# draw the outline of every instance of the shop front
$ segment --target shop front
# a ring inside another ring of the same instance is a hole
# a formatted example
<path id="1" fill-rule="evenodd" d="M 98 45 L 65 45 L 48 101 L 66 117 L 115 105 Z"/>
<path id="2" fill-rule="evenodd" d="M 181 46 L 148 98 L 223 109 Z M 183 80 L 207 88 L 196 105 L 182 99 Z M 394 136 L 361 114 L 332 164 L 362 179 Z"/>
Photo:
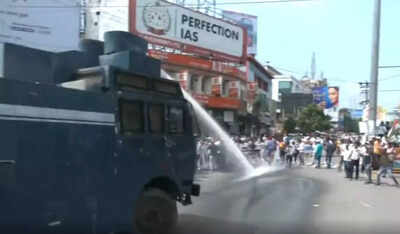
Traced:
<path id="1" fill-rule="evenodd" d="M 207 111 L 228 133 L 236 135 L 244 134 L 244 121 L 240 121 L 240 117 L 246 115 L 247 97 L 247 80 L 245 68 L 241 69 L 237 67 L 216 61 L 209 60 L 187 55 L 166 53 L 154 50 L 150 50 L 149 55 L 163 61 L 163 69 L 174 79 L 180 82 L 182 88 L 191 94 L 193 98 L 197 100 Z"/>

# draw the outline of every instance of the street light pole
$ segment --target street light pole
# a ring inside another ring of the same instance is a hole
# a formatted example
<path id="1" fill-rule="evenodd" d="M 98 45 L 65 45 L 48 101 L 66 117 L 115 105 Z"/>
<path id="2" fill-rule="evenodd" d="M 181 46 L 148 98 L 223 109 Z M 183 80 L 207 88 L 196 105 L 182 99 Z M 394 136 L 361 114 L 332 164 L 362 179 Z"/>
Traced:
<path id="1" fill-rule="evenodd" d="M 377 108 L 378 74 L 379 58 L 380 26 L 381 4 L 381 0 L 375 0 L 374 9 L 373 29 L 372 48 L 371 62 L 370 85 L 371 89 L 370 90 L 370 116 L 369 116 L 373 123 L 372 130 L 373 135 L 376 135 Z"/>

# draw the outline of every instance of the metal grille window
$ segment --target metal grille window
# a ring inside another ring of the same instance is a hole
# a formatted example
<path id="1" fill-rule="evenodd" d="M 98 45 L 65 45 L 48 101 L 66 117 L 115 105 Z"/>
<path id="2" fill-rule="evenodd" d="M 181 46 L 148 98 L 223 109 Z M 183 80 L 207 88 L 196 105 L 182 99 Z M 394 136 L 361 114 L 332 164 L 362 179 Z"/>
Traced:
<path id="1" fill-rule="evenodd" d="M 169 107 L 168 110 L 168 132 L 172 134 L 182 134 L 184 131 L 184 121 L 183 116 L 184 118 L 184 113 L 182 108 L 174 107 Z"/>
<path id="2" fill-rule="evenodd" d="M 144 131 L 144 118 L 143 103 L 139 101 L 125 101 L 125 100 L 120 102 L 120 111 L 121 125 L 122 133 L 124 134 L 143 133 Z"/>
<path id="3" fill-rule="evenodd" d="M 164 106 L 160 104 L 153 104 L 149 105 L 149 110 L 150 128 L 150 132 L 155 133 L 163 133 L 164 129 Z"/>

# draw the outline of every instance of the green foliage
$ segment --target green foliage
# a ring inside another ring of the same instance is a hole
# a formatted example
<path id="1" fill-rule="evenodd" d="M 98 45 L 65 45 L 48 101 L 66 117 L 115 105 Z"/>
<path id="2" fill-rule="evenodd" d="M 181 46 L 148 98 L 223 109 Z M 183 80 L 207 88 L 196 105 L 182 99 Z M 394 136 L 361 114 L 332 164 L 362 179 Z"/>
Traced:
<path id="1" fill-rule="evenodd" d="M 296 126 L 297 124 L 295 119 L 291 117 L 288 118 L 288 119 L 284 121 L 283 127 L 285 132 L 288 133 L 294 133 L 296 129 Z"/>
<path id="2" fill-rule="evenodd" d="M 316 105 L 312 104 L 303 109 L 299 116 L 297 123 L 297 125 L 301 131 L 301 132 L 306 133 L 311 133 L 317 131 L 326 131 L 330 129 L 331 129 L 330 117 L 324 114 L 323 110 L 321 110 L 321 108 Z"/>

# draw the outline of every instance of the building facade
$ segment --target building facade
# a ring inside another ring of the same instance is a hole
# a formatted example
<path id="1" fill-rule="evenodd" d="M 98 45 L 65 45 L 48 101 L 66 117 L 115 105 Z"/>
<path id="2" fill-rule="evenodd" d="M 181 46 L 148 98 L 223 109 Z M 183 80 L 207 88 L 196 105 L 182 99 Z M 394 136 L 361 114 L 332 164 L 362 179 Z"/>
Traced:
<path id="1" fill-rule="evenodd" d="M 162 61 L 163 70 L 173 79 L 180 82 L 182 88 L 192 95 L 225 130 L 232 134 L 238 135 L 245 133 L 245 123 L 244 118 L 247 114 L 247 80 L 245 67 L 239 67 L 215 61 L 197 57 L 193 55 L 176 54 L 154 50 L 150 50 L 149 55 Z"/>
<path id="2" fill-rule="evenodd" d="M 274 134 L 275 130 L 276 116 L 276 109 L 277 105 L 276 101 L 272 100 L 273 74 L 270 72 L 253 57 L 249 56 L 247 62 L 248 91 L 249 92 L 248 99 L 248 112 L 250 116 L 248 120 L 250 124 L 250 129 L 247 129 L 247 133 L 250 135 L 269 134 Z"/>
<path id="3" fill-rule="evenodd" d="M 303 84 L 301 81 L 290 75 L 275 75 L 274 78 L 272 88 L 272 99 L 276 101 L 280 102 L 281 100 L 280 96 L 283 94 L 298 93 L 302 93 L 311 94 L 312 90 Z"/>
<path id="4" fill-rule="evenodd" d="M 256 135 L 262 133 L 268 133 L 275 123 L 276 102 L 272 100 L 272 83 L 273 75 L 266 69 L 253 57 L 249 56 L 243 64 L 222 62 L 194 53 L 187 53 L 177 50 L 149 44 L 149 50 L 148 55 L 161 60 L 163 69 L 171 78 L 180 82 L 182 88 L 192 95 L 220 125 L 229 133 L 235 135 Z M 128 31 L 129 27 L 128 15 L 129 11 L 129 0 L 121 0 L 117 1 L 109 0 L 82 0 L 82 4 L 90 5 L 82 14 L 82 38 L 98 40 L 103 40 L 104 32 L 113 30 Z"/>

